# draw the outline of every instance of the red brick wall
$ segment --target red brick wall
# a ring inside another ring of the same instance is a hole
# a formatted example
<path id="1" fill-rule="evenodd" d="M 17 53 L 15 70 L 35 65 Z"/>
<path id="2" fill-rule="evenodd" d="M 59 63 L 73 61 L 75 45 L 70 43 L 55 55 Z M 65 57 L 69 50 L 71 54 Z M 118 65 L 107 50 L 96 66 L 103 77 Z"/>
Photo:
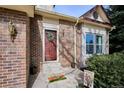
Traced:
<path id="1" fill-rule="evenodd" d="M 35 61 L 36 64 L 38 68 L 38 71 L 40 71 L 40 63 L 42 60 L 42 31 L 43 33 L 42 28 L 42 16 L 35 15 L 34 18 L 31 18 L 31 24 L 30 22 L 31 26 L 31 33 L 30 37 L 31 43 L 30 41 L 31 49 L 31 61 Z"/>
<path id="2" fill-rule="evenodd" d="M 30 18 L 30 61 L 31 59 L 30 63 L 30 67 L 32 63 L 37 67 L 37 73 L 33 75 L 29 78 L 29 83 L 28 87 L 31 87 L 37 76 L 40 71 L 41 68 L 42 70 L 41 66 L 42 67 L 40 63 L 42 60 L 42 31 L 43 33 L 42 28 L 42 16 L 36 15 L 35 14 L 34 18 Z"/>
<path id="3" fill-rule="evenodd" d="M 28 38 L 29 32 L 29 19 L 26 14 L 21 12 L 9 10 L 7 9 L 0 8 L 0 87 L 15 87 L 13 88 L 20 87 L 26 87 L 26 82 L 28 78 L 29 56 L 29 37 Z M 17 36 L 14 42 L 11 42 L 10 35 L 8 28 L 8 24 L 11 19 L 14 24 L 18 33 L 17 32 Z"/>

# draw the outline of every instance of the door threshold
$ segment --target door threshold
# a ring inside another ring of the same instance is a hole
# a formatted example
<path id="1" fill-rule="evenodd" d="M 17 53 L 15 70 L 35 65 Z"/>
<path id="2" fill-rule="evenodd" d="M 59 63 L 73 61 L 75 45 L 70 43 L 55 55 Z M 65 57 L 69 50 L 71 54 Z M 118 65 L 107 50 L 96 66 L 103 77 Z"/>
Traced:
<path id="1" fill-rule="evenodd" d="M 41 64 L 45 64 L 54 63 L 61 63 L 57 61 L 44 61 L 46 62 L 41 62 Z"/>

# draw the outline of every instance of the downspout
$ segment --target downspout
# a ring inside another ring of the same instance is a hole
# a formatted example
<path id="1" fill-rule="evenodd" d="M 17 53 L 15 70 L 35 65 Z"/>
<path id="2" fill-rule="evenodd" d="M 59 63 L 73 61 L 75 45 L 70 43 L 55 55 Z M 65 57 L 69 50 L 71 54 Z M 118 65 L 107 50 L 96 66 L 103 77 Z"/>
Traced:
<path id="1" fill-rule="evenodd" d="M 79 21 L 79 20 L 78 18 L 74 26 L 74 57 L 75 55 L 74 62 L 76 66 L 76 27 Z"/>

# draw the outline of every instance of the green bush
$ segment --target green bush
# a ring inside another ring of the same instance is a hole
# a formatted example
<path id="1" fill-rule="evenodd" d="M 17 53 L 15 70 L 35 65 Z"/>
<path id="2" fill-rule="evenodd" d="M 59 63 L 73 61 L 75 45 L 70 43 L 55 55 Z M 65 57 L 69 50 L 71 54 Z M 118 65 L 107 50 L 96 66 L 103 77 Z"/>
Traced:
<path id="1" fill-rule="evenodd" d="M 100 88 L 99 87 L 107 88 L 116 87 L 114 88 L 119 87 L 124 87 L 124 53 L 113 53 L 115 54 L 107 55 L 94 55 L 93 57 L 89 58 L 87 62 L 88 66 L 88 70 L 94 71 L 95 73 L 94 83 L 94 87 Z"/>

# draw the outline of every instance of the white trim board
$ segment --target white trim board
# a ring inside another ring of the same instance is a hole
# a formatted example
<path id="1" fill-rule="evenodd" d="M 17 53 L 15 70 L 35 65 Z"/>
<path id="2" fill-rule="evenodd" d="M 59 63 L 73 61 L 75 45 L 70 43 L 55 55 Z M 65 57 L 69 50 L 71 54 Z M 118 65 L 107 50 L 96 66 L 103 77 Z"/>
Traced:
<path id="1" fill-rule="evenodd" d="M 59 62 L 59 20 L 50 19 L 48 18 L 49 19 L 43 18 L 43 43 L 42 41 L 43 49 L 43 63 L 48 63 L 52 61 L 45 61 L 45 29 L 50 30 L 58 31 L 57 32 L 57 60 L 51 62 Z"/>

